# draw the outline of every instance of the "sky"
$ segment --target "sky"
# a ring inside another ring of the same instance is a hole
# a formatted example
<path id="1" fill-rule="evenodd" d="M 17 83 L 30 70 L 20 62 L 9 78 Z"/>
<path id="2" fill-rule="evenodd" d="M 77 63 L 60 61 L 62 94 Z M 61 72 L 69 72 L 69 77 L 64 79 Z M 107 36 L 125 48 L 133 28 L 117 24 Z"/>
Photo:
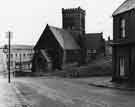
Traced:
<path id="1" fill-rule="evenodd" d="M 119 5 L 125 1 L 126 0 L 0 0 L 0 46 L 8 43 L 7 42 L 8 38 L 6 38 L 6 32 L 10 31 L 12 32 L 12 36 L 11 43 L 14 44 L 20 44 L 35 45 L 41 35 L 41 34 L 45 28 L 46 24 L 52 25 L 58 27 L 62 28 L 62 8 L 76 8 L 79 6 L 84 9 L 86 10 L 86 33 L 92 33 L 103 32 L 103 35 L 106 40 L 109 35 L 112 39 L 113 34 L 112 30 L 112 13 L 117 9 Z"/>

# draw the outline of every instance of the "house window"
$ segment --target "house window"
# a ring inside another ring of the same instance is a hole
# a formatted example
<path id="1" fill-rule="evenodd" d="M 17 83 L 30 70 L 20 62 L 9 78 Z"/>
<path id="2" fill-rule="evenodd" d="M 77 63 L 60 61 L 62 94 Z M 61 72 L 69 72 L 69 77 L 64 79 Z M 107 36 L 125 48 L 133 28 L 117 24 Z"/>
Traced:
<path id="1" fill-rule="evenodd" d="M 121 38 L 125 38 L 126 36 L 126 28 L 125 30 L 126 26 L 126 20 L 125 19 L 121 19 L 120 22 L 120 34 Z"/>

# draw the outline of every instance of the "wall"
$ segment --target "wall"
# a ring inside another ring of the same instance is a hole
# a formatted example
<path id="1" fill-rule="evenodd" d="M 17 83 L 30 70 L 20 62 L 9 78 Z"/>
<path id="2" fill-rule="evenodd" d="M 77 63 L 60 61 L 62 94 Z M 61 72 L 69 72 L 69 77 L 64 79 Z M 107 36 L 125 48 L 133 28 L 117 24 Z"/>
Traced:
<path id="1" fill-rule="evenodd" d="M 77 62 L 78 63 L 79 62 L 80 63 L 81 59 L 81 55 L 80 51 L 82 50 L 65 50 L 66 52 L 66 61 L 64 62 L 68 63 L 72 63 Z"/>

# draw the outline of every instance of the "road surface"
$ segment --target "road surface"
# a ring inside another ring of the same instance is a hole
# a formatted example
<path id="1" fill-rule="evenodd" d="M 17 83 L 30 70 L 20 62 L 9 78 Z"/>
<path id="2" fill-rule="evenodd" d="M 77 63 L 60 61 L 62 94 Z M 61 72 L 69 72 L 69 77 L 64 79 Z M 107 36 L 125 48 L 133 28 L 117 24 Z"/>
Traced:
<path id="1" fill-rule="evenodd" d="M 20 92 L 23 97 L 24 102 L 25 102 L 33 107 L 134 107 L 135 105 L 135 92 L 117 90 L 113 89 L 96 87 L 88 85 L 83 82 L 81 82 L 80 78 L 79 80 L 75 79 L 69 79 L 54 77 L 42 77 L 38 78 L 35 77 L 31 78 L 17 78 L 14 80 L 15 84 L 15 86 Z M 94 81 L 94 79 L 92 78 L 87 78 L 91 81 Z"/>

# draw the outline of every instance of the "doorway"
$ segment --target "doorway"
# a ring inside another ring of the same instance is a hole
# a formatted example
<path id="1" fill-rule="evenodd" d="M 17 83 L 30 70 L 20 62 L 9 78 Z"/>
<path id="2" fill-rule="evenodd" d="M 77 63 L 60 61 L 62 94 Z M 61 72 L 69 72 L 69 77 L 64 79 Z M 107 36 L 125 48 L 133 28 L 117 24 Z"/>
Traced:
<path id="1" fill-rule="evenodd" d="M 120 56 L 119 58 L 119 62 L 120 72 L 120 77 L 124 77 L 125 75 L 125 57 L 124 56 Z"/>

